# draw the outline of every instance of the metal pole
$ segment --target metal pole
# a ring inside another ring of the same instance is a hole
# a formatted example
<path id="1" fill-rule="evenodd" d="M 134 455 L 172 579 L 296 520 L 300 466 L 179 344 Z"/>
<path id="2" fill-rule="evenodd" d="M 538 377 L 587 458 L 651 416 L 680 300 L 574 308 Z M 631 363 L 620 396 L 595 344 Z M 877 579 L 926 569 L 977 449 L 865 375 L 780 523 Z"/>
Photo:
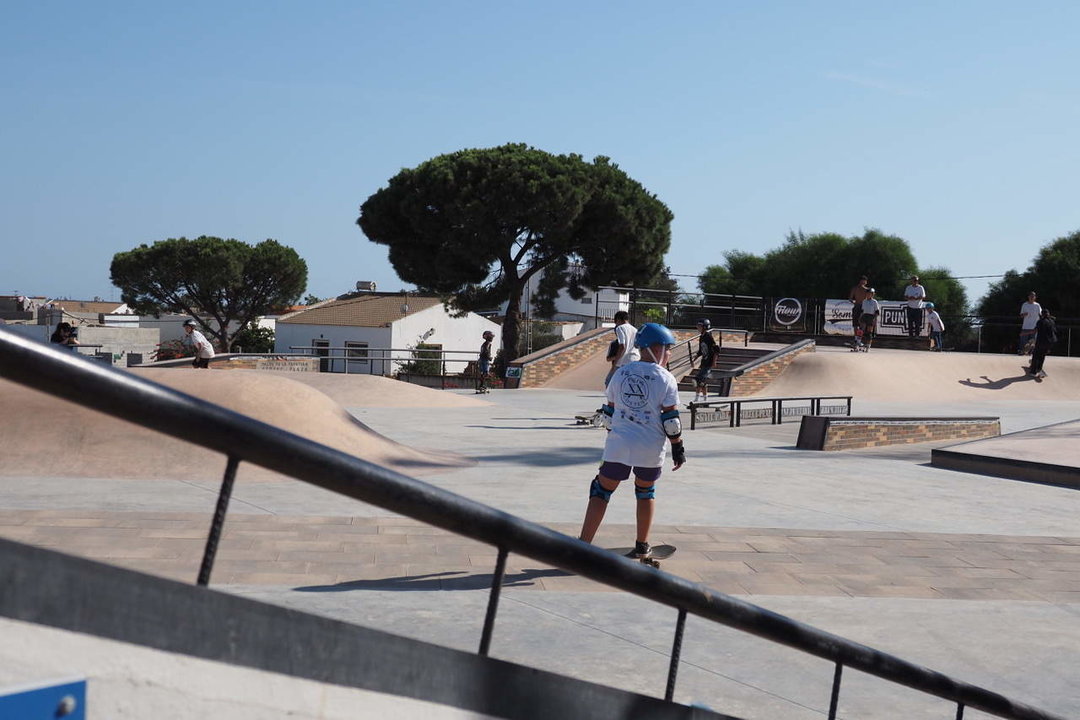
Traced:
<path id="1" fill-rule="evenodd" d="M 835 669 L 834 678 L 830 702 L 830 707 L 828 716 L 829 720 L 835 720 L 836 716 L 842 671 L 843 665 L 837 661 Z"/>
<path id="2" fill-rule="evenodd" d="M 235 456 L 229 456 L 210 530 L 207 540 L 197 582 L 201 586 L 207 586 L 209 581 L 229 502 L 239 461 Z"/>
<path id="3" fill-rule="evenodd" d="M 672 702 L 673 698 L 679 661 L 681 653 L 682 638 L 684 633 L 686 617 L 686 609 L 679 608 L 678 615 L 670 663 L 665 696 L 665 701 Z"/>
<path id="4" fill-rule="evenodd" d="M 505 571 L 508 552 L 506 548 L 500 546 L 497 558 L 496 567 L 493 574 L 491 590 L 479 650 L 480 656 L 487 656 L 489 651 L 502 583 Z"/>

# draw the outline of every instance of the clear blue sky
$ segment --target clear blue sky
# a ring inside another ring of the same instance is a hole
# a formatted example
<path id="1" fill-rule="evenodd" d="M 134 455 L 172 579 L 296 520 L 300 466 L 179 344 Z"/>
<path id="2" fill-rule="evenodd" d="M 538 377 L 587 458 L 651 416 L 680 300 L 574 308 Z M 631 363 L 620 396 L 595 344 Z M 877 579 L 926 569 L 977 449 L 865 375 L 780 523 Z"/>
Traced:
<path id="1" fill-rule="evenodd" d="M 872 226 L 907 239 L 921 266 L 948 266 L 955 275 L 988 275 L 1025 269 L 1041 246 L 1080 227 L 1076 173 L 1080 163 L 1080 2 L 646 2 L 642 1 L 428 2 L 188 2 L 9 0 L 0 7 L 0 96 L 3 109 L 0 293 L 118 298 L 107 273 L 113 253 L 170 237 L 214 235 L 256 242 L 270 237 L 295 248 L 309 264 L 309 292 L 323 297 L 348 291 L 357 280 L 375 280 L 382 291 L 402 289 L 383 248 L 368 241 L 355 224 L 359 205 L 399 170 L 446 152 L 520 141 L 550 152 L 608 156 L 674 210 L 673 241 L 667 262 L 675 273 L 694 274 L 732 248 L 760 254 L 781 244 L 789 230 L 858 234 Z M 968 299 L 977 300 L 988 281 L 971 281 Z"/>

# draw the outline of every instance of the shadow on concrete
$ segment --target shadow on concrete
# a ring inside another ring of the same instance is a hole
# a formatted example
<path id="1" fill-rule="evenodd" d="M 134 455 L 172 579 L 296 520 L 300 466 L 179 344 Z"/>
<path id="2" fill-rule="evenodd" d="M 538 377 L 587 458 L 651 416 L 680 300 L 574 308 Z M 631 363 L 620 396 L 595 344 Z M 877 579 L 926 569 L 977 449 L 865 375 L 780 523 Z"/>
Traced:
<path id="1" fill-rule="evenodd" d="M 986 375 L 980 377 L 986 382 L 979 382 L 973 381 L 969 378 L 957 381 L 962 385 L 978 389 L 997 390 L 1003 389 L 1017 382 L 1021 382 L 1036 381 L 1035 376 L 1024 373 L 1023 375 L 1003 378 L 998 380 L 992 380 Z"/>
<path id="2" fill-rule="evenodd" d="M 488 462 L 508 462 L 517 465 L 536 467 L 553 467 L 575 465 L 586 463 L 594 463 L 598 466 L 601 461 L 602 445 L 566 448 L 560 451 L 539 451 L 525 452 L 518 450 L 512 450 L 502 453 L 494 453 L 473 456 L 476 460 Z"/>
<path id="3" fill-rule="evenodd" d="M 301 592 L 324 593 L 364 590 L 417 591 L 450 590 L 483 590 L 490 589 L 493 578 L 492 573 L 470 575 L 461 570 L 412 576 L 401 576 L 378 579 L 368 579 L 347 581 L 330 585 L 301 586 L 292 589 Z M 560 569 L 528 569 L 504 575 L 503 587 L 521 587 L 534 585 L 536 580 L 546 577 L 567 577 L 574 574 Z"/>

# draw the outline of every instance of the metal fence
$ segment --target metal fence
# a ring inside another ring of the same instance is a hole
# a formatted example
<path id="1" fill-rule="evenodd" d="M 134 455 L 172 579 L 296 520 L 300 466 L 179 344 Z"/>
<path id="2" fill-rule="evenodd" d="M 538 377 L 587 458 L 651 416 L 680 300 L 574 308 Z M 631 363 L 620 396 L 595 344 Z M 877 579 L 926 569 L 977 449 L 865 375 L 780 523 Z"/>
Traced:
<path id="1" fill-rule="evenodd" d="M 831 661 L 834 669 L 828 718 L 836 718 L 844 668 L 852 668 L 944 699 L 955 705 L 955 717 L 960 720 L 967 707 L 1012 720 L 1063 720 L 1058 716 L 1018 702 L 984 688 L 972 685 L 623 557 L 504 512 L 145 379 L 24 339 L 0 328 L 0 377 L 5 378 L 224 454 L 228 460 L 197 580 L 202 587 L 209 583 L 239 464 L 247 461 L 325 489 L 497 547 L 497 559 L 477 653 L 489 655 L 508 554 L 512 552 L 668 606 L 677 611 L 664 699 L 673 700 L 687 615 L 692 614 Z"/>

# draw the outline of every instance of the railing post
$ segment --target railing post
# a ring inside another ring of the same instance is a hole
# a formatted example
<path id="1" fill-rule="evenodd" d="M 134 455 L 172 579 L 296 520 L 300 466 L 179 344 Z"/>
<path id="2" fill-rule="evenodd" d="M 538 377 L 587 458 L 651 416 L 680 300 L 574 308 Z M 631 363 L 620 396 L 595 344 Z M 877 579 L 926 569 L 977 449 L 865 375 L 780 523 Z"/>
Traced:
<path id="1" fill-rule="evenodd" d="M 505 548 L 499 547 L 498 555 L 495 570 L 493 574 L 492 584 L 489 599 L 479 650 L 480 656 L 488 656 L 490 644 L 505 570 L 508 552 Z"/>
<path id="2" fill-rule="evenodd" d="M 958 703 L 956 717 L 955 715 L 956 720 L 963 720 L 964 711 L 964 707 L 965 707 L 963 703 Z"/>
<path id="3" fill-rule="evenodd" d="M 835 668 L 834 679 L 832 688 L 828 718 L 830 720 L 835 720 L 837 711 L 840 686 L 843 664 L 837 661 Z"/>
<path id="4" fill-rule="evenodd" d="M 197 580 L 197 584 L 201 586 L 208 585 L 225 519 L 239 461 L 235 456 L 229 456 L 220 491 Z"/>
<path id="5" fill-rule="evenodd" d="M 680 607 L 678 615 L 670 663 L 665 696 L 665 700 L 669 702 L 673 701 L 674 692 L 676 681 L 678 666 L 680 658 L 682 641 L 685 627 L 686 615 L 686 610 Z"/>

